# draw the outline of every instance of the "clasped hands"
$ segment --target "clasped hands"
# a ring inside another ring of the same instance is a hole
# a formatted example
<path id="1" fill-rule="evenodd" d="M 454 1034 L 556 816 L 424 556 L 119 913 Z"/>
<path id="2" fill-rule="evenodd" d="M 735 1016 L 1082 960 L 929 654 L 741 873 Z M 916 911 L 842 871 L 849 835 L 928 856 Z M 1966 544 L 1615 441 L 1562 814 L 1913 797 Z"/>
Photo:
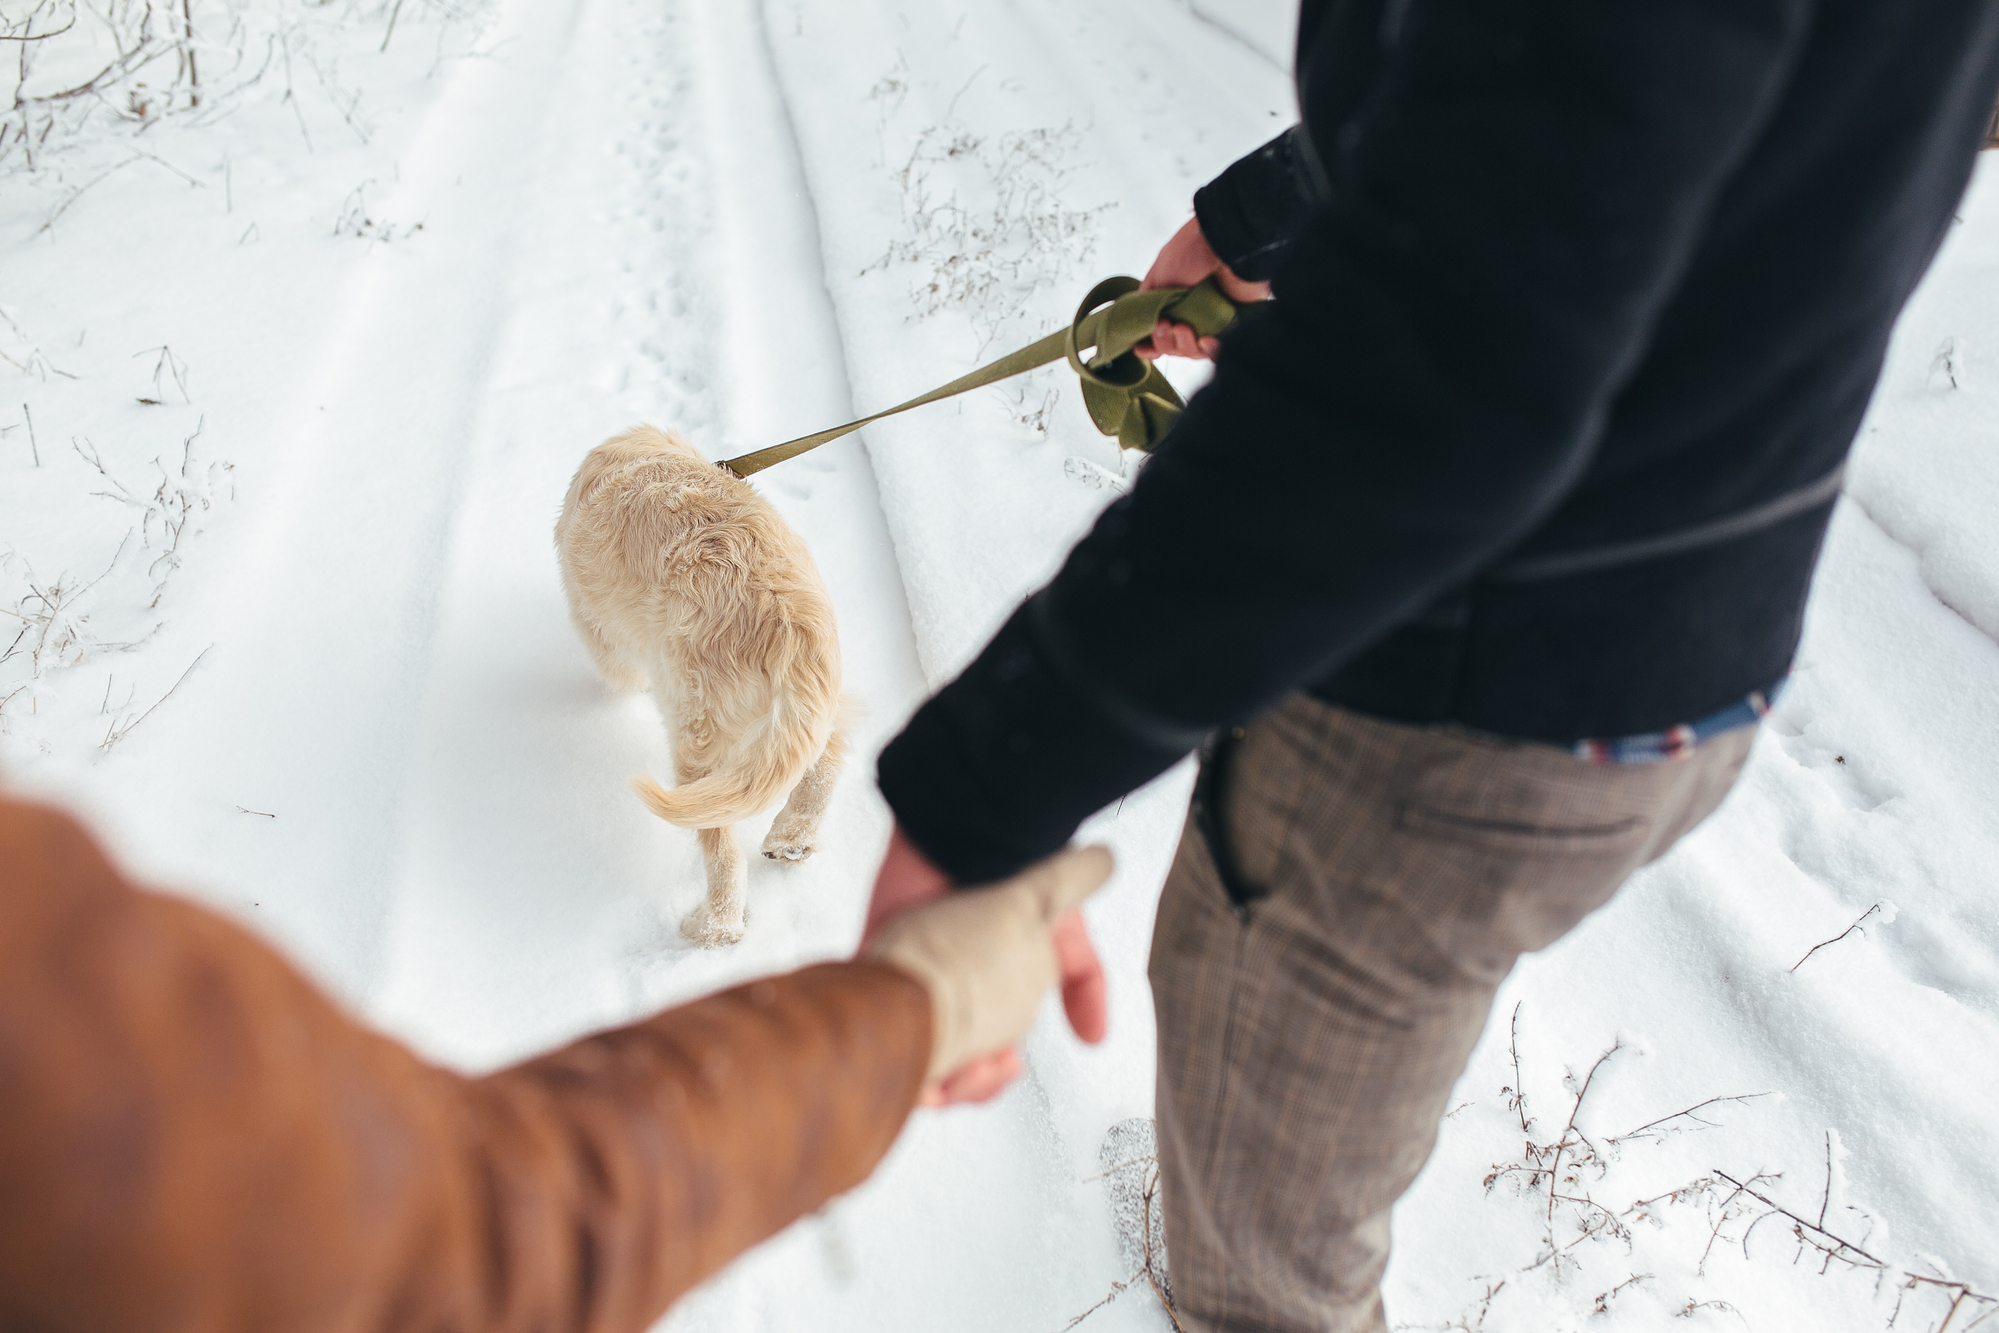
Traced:
<path id="1" fill-rule="evenodd" d="M 930 1106 L 990 1100 L 1023 1070 L 1016 1047 L 1050 985 L 1059 983 L 1070 1025 L 1087 1043 L 1102 1041 L 1107 1023 L 1105 979 L 1078 905 L 1109 877 L 1113 860 L 1103 847 L 1066 850 L 996 885 L 955 891 L 947 876 L 930 862 L 896 826 L 879 872 L 862 941 L 862 955 L 898 966 L 925 984 L 933 1004 L 933 1055 L 921 1101 Z"/>

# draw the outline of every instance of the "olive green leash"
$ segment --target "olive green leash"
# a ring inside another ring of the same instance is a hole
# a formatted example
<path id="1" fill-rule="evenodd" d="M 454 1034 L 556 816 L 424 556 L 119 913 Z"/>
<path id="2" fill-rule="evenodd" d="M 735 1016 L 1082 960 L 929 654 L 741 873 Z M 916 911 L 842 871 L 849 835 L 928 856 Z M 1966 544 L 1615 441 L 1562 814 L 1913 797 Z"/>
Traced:
<path id="1" fill-rule="evenodd" d="M 1068 327 L 918 397 L 868 417 L 720 462 L 720 466 L 741 479 L 885 418 L 988 385 L 1066 358 L 1079 377 L 1086 407 L 1100 432 L 1117 438 L 1122 447 L 1149 451 L 1166 436 L 1185 404 L 1154 363 L 1138 357 L 1131 349 L 1150 335 L 1161 318 L 1191 326 L 1201 338 L 1220 334 L 1234 319 L 1237 308 L 1209 279 L 1191 288 L 1141 290 L 1137 279 L 1123 276 L 1106 279 L 1091 289 Z"/>

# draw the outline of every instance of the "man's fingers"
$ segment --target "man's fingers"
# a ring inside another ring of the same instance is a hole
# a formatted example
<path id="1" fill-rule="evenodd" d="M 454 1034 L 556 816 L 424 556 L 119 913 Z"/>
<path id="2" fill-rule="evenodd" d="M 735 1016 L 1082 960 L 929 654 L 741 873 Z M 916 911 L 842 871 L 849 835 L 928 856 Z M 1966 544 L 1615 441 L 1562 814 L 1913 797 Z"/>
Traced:
<path id="1" fill-rule="evenodd" d="M 922 1094 L 920 1104 L 933 1107 L 986 1102 L 998 1095 L 1022 1073 L 1023 1066 L 1017 1051 L 1009 1048 L 974 1059 L 949 1074 Z"/>
<path id="2" fill-rule="evenodd" d="M 1094 1044 L 1103 1040 L 1107 1030 L 1107 989 L 1105 977 L 1080 910 L 1072 909 L 1054 923 L 1051 934 L 1057 957 L 1063 1003 L 1072 1028 L 1083 1041 Z"/>
<path id="3" fill-rule="evenodd" d="M 1103 1039 L 1107 1030 L 1107 989 L 1104 975 L 1080 910 L 1071 908 L 1051 926 L 1051 939 L 1056 953 L 1063 1001 L 1071 1026 L 1082 1040 L 1095 1044 Z M 923 1092 L 919 1104 L 934 1107 L 987 1102 L 998 1095 L 1023 1072 L 1023 1064 L 1016 1048 L 1008 1048 L 975 1058 L 953 1070 Z"/>
<path id="4" fill-rule="evenodd" d="M 1134 349 L 1144 359 L 1150 360 L 1162 356 L 1172 356 L 1190 359 L 1211 359 L 1220 344 L 1217 338 L 1200 338 L 1189 325 L 1160 320 L 1156 325 L 1151 338 Z"/>
<path id="5" fill-rule="evenodd" d="M 1273 285 L 1267 281 L 1249 281 L 1236 276 L 1233 270 L 1224 265 L 1218 271 L 1218 283 L 1224 294 L 1237 304 L 1255 303 L 1270 299 Z"/>
<path id="6" fill-rule="evenodd" d="M 863 945 L 872 938 L 888 920 L 916 906 L 943 896 L 950 888 L 948 878 L 916 849 L 897 824 L 894 828 L 878 873 L 863 931 Z"/>
<path id="7" fill-rule="evenodd" d="M 931 1000 L 934 1033 L 927 1076 L 936 1080 L 923 1094 L 923 1104 L 933 1106 L 990 1100 L 1022 1071 L 1013 1045 L 1027 1029 L 1052 980 L 1060 984 L 1072 1025 L 1086 1041 L 1101 1041 L 1107 1020 L 1103 974 L 1077 908 L 1112 874 L 1113 858 L 1105 846 L 1065 849 L 1003 883 L 950 896 L 942 874 L 916 853 L 897 829 L 876 891 L 876 910 L 933 893 L 942 899 L 893 916 L 865 947 L 867 954 L 899 967 L 925 985 Z"/>
<path id="8" fill-rule="evenodd" d="M 1094 1043 L 1102 1041 L 1107 1032 L 1107 990 L 1104 974 L 1080 911 L 1072 908 L 1054 923 L 1050 931 L 1057 958 L 1063 1001 L 1071 1026 L 1083 1041 Z M 1022 1073 L 1023 1065 L 1016 1048 L 1010 1048 L 971 1059 L 924 1091 L 920 1104 L 932 1107 L 984 1102 L 998 1095 Z"/>

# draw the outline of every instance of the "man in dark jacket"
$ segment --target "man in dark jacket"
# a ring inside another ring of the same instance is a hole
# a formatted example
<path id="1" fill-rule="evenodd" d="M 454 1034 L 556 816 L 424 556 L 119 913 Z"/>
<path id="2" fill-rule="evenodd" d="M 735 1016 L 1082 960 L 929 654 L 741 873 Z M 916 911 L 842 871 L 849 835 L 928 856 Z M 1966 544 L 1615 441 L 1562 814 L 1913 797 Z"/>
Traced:
<path id="1" fill-rule="evenodd" d="M 1231 167 L 1195 197 L 1197 221 L 1163 251 L 1153 281 L 1177 285 L 1216 270 L 1244 296 L 1275 288 L 1221 343 L 1217 373 L 1143 474 L 969 668 L 918 713 L 878 765 L 899 825 L 877 887 L 878 908 L 1002 876 L 1062 845 L 1083 818 L 1215 737 L 1158 914 L 1151 969 L 1160 1030 L 1158 1113 L 1173 1286 L 1190 1329 L 1380 1329 L 1388 1211 L 1430 1152 L 1438 1117 L 1513 960 L 1554 940 L 1719 803 L 1795 653 L 1813 564 L 1896 316 L 1945 235 L 1999 93 L 1999 4 L 1978 0 L 1305 0 L 1297 45 L 1301 125 Z M 1102 982 L 1079 922 L 1063 929 L 1070 1019 L 1088 1037 L 1103 1026 Z M 991 1095 L 1015 1066 L 982 1064 L 959 1075 L 957 1095 Z M 1160 329 L 1161 350 L 1201 353 L 1185 329 Z"/>

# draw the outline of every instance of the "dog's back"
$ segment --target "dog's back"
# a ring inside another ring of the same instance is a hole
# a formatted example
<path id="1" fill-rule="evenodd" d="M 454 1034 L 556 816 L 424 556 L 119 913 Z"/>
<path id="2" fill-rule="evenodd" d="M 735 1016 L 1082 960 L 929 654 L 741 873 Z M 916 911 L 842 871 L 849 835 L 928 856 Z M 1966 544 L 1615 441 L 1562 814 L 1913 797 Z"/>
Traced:
<path id="1" fill-rule="evenodd" d="M 837 633 L 829 596 L 805 545 L 754 489 L 706 461 L 679 435 L 642 425 L 603 443 L 588 455 L 572 482 L 555 535 L 576 626 L 606 669 L 649 680 L 674 736 L 677 768 L 690 759 L 701 775 L 669 792 L 648 778 L 634 784 L 655 814 L 687 828 L 719 828 L 762 809 L 790 787 L 825 746 L 834 724 L 841 687 Z"/>

